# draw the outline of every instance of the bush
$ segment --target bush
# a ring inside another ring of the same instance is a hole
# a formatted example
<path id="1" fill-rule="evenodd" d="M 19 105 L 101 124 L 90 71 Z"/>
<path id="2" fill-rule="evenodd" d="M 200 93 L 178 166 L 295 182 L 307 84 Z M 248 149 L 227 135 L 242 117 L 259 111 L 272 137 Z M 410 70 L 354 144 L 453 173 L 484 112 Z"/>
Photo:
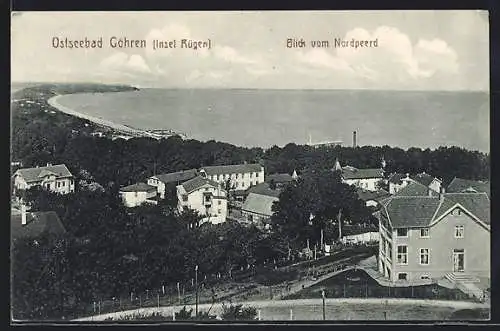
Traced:
<path id="1" fill-rule="evenodd" d="M 197 316 L 192 316 L 193 309 L 187 310 L 185 305 L 183 309 L 176 313 L 175 312 L 175 317 L 176 321 L 182 321 L 203 320 L 212 320 L 216 319 L 216 316 L 212 315 L 211 315 L 207 312 L 201 312 L 199 311 Z"/>
<path id="2" fill-rule="evenodd" d="M 221 316 L 223 320 L 254 320 L 257 315 L 257 309 L 254 307 L 245 307 L 241 304 L 235 305 L 231 304 L 227 306 L 223 304 L 223 311 Z"/>

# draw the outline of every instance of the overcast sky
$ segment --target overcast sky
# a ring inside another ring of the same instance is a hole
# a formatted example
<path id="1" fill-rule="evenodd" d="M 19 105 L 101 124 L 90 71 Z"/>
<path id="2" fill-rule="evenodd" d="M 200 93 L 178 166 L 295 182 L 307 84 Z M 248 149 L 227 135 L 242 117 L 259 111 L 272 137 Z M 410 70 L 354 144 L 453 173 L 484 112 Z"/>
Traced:
<path id="1" fill-rule="evenodd" d="M 26 12 L 13 14 L 11 32 L 12 82 L 36 81 L 124 83 L 141 87 L 210 88 L 266 88 L 418 90 L 489 90 L 489 57 L 488 12 L 473 11 L 366 11 L 234 12 Z M 213 46 L 210 50 L 163 49 L 152 51 L 151 39 L 182 39 L 212 40 Z M 332 45 L 334 38 L 365 40 L 378 39 L 378 47 L 360 49 L 342 48 L 312 49 L 309 40 L 329 40 Z M 53 49 L 52 40 L 54 36 L 71 39 L 103 37 L 103 49 Z M 111 36 L 148 40 L 147 49 L 113 49 L 107 44 Z M 308 48 L 286 49 L 286 38 L 302 38 L 308 42 Z"/>

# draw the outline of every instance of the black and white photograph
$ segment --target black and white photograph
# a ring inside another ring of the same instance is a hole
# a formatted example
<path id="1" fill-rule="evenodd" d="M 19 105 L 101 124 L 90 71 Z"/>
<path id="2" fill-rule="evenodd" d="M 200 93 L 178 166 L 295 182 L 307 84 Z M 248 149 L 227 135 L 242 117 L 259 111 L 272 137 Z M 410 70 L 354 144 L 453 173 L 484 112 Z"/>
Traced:
<path id="1" fill-rule="evenodd" d="M 78 324 L 133 323 L 261 323 L 311 321 L 342 322 L 347 321 L 426 322 L 489 321 L 491 317 L 490 208 L 490 68 L 489 13 L 485 10 L 410 10 L 276 11 L 23 11 L 11 12 L 10 165 L 10 324 L 66 322 Z"/>

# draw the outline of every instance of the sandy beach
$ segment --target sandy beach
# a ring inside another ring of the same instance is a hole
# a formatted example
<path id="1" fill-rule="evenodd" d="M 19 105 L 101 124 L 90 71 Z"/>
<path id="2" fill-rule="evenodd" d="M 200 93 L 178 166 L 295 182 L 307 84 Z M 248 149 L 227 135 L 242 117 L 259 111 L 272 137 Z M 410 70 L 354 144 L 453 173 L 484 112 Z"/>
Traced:
<path id="1" fill-rule="evenodd" d="M 96 117 L 74 111 L 74 110 L 60 104 L 57 100 L 63 95 L 58 95 L 51 98 L 47 101 L 49 105 L 64 113 L 84 119 L 88 120 L 100 126 L 103 126 L 114 130 L 123 133 L 135 135 L 151 135 L 143 130 L 133 128 L 106 120 Z"/>

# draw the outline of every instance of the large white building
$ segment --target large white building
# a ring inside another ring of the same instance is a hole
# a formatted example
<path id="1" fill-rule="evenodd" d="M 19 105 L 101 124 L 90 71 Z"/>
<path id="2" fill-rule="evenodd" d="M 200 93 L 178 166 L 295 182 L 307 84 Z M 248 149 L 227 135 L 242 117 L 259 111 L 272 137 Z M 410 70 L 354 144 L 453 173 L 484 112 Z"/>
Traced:
<path id="1" fill-rule="evenodd" d="M 227 211 L 227 193 L 225 189 L 223 189 L 221 184 L 210 179 L 197 176 L 177 186 L 178 207 L 178 211 L 182 213 L 184 210 L 190 209 L 198 212 L 203 218 L 200 223 L 209 222 L 213 224 L 218 224 L 226 221 Z"/>
<path id="2" fill-rule="evenodd" d="M 201 168 L 199 172 L 201 176 L 221 184 L 222 184 L 224 188 L 229 180 L 231 190 L 245 190 L 250 187 L 264 182 L 264 167 L 259 164 L 241 164 L 239 165 L 209 166 Z"/>
<path id="3" fill-rule="evenodd" d="M 49 165 L 42 167 L 27 168 L 19 169 L 13 174 L 14 186 L 14 190 L 26 190 L 37 186 L 59 194 L 67 194 L 75 191 L 74 177 L 64 164 L 54 165 L 47 164 Z"/>
<path id="4" fill-rule="evenodd" d="M 145 203 L 157 204 L 157 196 L 158 196 L 156 187 L 149 185 L 145 183 L 140 182 L 135 184 L 123 187 L 119 190 L 119 193 L 125 206 L 128 207 L 136 207 Z"/>

